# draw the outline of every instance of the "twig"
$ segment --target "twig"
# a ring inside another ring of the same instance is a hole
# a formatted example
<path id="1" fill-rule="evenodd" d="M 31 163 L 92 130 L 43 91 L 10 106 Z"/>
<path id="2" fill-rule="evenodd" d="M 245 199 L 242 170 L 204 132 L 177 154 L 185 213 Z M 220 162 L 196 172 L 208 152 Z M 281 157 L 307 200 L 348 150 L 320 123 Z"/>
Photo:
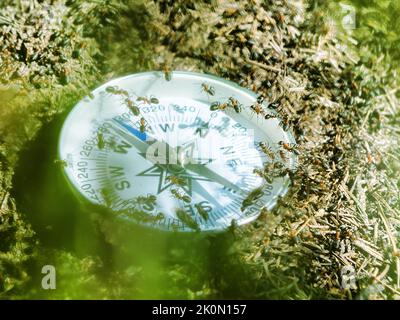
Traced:
<path id="1" fill-rule="evenodd" d="M 264 64 L 253 60 L 247 59 L 246 61 L 251 64 L 255 65 L 263 69 L 268 71 L 281 72 L 281 69 Z"/>

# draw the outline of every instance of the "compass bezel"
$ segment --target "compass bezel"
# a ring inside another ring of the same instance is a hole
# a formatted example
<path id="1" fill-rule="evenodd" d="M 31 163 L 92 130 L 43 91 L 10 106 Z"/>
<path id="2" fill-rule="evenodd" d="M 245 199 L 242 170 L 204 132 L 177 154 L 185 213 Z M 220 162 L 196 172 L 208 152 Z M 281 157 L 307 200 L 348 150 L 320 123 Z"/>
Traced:
<path id="1" fill-rule="evenodd" d="M 253 92 L 229 80 L 223 79 L 213 75 L 186 71 L 173 71 L 171 74 L 173 79 L 181 76 L 195 79 L 200 82 L 213 81 L 222 85 L 232 92 L 238 92 L 242 95 L 246 95 L 250 100 L 257 100 L 257 95 Z M 150 77 L 156 79 L 164 78 L 164 74 L 159 71 L 151 71 L 132 74 L 113 79 L 96 88 L 92 93 L 94 96 L 102 92 L 109 86 L 115 86 L 124 81 L 134 78 L 142 78 L 146 79 Z M 58 142 L 58 156 L 62 159 L 62 148 L 65 143 L 64 139 L 69 123 L 77 117 L 77 113 L 81 112 L 80 105 L 84 100 L 90 98 L 86 97 L 74 106 L 65 119 L 64 123 L 61 130 Z M 84 193 L 80 191 L 78 186 L 74 183 L 74 179 L 68 173 L 66 167 L 62 170 L 66 181 L 73 192 L 82 203 L 93 203 Z M 288 192 L 290 184 L 290 180 L 286 177 L 280 187 L 276 192 L 277 196 L 269 200 L 269 202 L 263 207 L 269 210 L 275 206 L 278 200 L 279 196 L 283 196 Z M 259 214 L 250 216 L 244 217 L 237 221 L 238 226 L 243 225 L 253 221 L 258 218 Z M 291 132 L 281 129 L 281 133 L 286 139 L 284 141 L 295 144 L 295 140 Z M 297 157 L 291 154 L 289 167 L 294 168 L 297 164 Z M 260 128 L 260 126 L 250 119 L 256 129 Z M 205 232 L 216 232 L 224 230 L 214 229 L 216 230 L 208 230 Z M 268 112 L 271 112 L 279 116 L 275 111 L 271 110 Z M 262 104 L 268 105 L 267 100 Z M 168 231 L 167 229 L 156 228 L 158 229 Z"/>

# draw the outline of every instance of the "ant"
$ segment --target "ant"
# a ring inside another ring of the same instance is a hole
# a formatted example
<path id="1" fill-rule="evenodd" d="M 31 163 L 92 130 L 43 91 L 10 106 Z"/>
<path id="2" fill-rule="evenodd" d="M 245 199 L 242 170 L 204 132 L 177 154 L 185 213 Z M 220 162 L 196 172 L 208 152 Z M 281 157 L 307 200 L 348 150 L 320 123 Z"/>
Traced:
<path id="1" fill-rule="evenodd" d="M 103 133 L 99 132 L 97 134 L 98 143 L 97 141 L 97 146 L 99 150 L 103 150 L 105 148 L 106 144 Z"/>
<path id="2" fill-rule="evenodd" d="M 179 186 L 185 186 L 187 184 L 185 180 L 185 179 L 182 178 L 178 176 L 171 175 L 166 178 L 166 180 L 170 181 L 173 184 Z"/>
<path id="3" fill-rule="evenodd" d="M 266 113 L 264 117 L 265 121 L 266 120 L 274 118 L 277 118 L 277 115 L 271 114 Z"/>
<path id="4" fill-rule="evenodd" d="M 283 162 L 287 162 L 287 157 L 284 151 L 283 150 L 279 150 L 279 154 L 281 159 L 282 159 Z"/>
<path id="5" fill-rule="evenodd" d="M 254 103 L 256 104 L 250 106 L 250 108 L 258 115 L 256 116 L 260 115 L 264 116 L 265 111 L 263 110 L 265 109 L 263 109 L 261 104 L 257 102 L 258 103 Z"/>
<path id="6" fill-rule="evenodd" d="M 253 170 L 253 174 L 254 173 L 261 177 L 262 178 L 264 178 L 268 183 L 272 184 L 273 180 L 274 179 L 265 172 L 267 171 L 260 169 L 256 168 Z"/>
<path id="7" fill-rule="evenodd" d="M 229 102 L 230 106 L 234 108 L 236 112 L 236 113 L 240 113 L 242 109 L 242 105 L 240 104 L 238 100 L 232 97 L 229 97 Z"/>
<path id="8" fill-rule="evenodd" d="M 199 224 L 195 221 L 195 219 L 188 214 L 185 210 L 178 208 L 175 210 L 177 218 L 180 220 L 190 228 L 197 231 L 201 231 L 200 230 Z"/>
<path id="9" fill-rule="evenodd" d="M 198 203 L 194 205 L 200 215 L 203 219 L 207 221 L 209 218 L 209 216 L 208 211 L 203 208 L 200 203 Z"/>
<path id="10" fill-rule="evenodd" d="M 164 64 L 162 70 L 166 81 L 171 81 L 172 77 L 172 72 L 170 66 L 166 64 Z"/>
<path id="11" fill-rule="evenodd" d="M 288 131 L 290 126 L 290 122 L 288 117 L 289 116 L 285 115 L 281 118 L 279 125 L 281 126 L 284 131 Z"/>
<path id="12" fill-rule="evenodd" d="M 66 167 L 68 167 L 68 162 L 66 160 L 56 159 L 55 158 L 54 163 L 57 165 L 63 168 Z"/>
<path id="13" fill-rule="evenodd" d="M 216 95 L 215 94 L 215 90 L 214 87 L 211 86 L 205 83 L 203 83 L 201 84 L 202 90 L 203 91 L 212 96 Z"/>
<path id="14" fill-rule="evenodd" d="M 181 200 L 187 203 L 190 203 L 192 198 L 187 195 L 180 193 L 178 189 L 171 189 L 171 192 L 173 196 L 179 200 Z"/>
<path id="15" fill-rule="evenodd" d="M 127 97 L 129 97 L 129 93 L 125 90 L 124 89 L 120 89 L 116 86 L 109 86 L 105 88 L 106 92 L 117 95 L 121 95 Z"/>
<path id="16" fill-rule="evenodd" d="M 278 144 L 279 145 L 285 150 L 289 152 L 291 152 L 297 155 L 301 154 L 300 153 L 297 149 L 297 145 L 288 143 L 281 141 L 279 141 Z"/>
<path id="17" fill-rule="evenodd" d="M 138 107 L 131 99 L 127 98 L 126 97 L 125 102 L 127 106 L 132 112 L 135 116 L 138 116 L 140 113 L 140 111 Z"/>
<path id="18" fill-rule="evenodd" d="M 140 132 L 144 133 L 146 129 L 147 125 L 147 122 L 142 116 L 139 122 L 140 128 Z"/>
<path id="19" fill-rule="evenodd" d="M 153 205 L 153 207 L 156 203 L 157 198 L 155 197 L 157 196 L 149 194 L 146 196 L 139 196 L 135 199 L 136 203 L 142 206 L 145 205 Z"/>
<path id="20" fill-rule="evenodd" d="M 126 98 L 125 99 L 124 101 L 129 109 L 130 109 L 135 116 L 138 116 L 140 112 L 138 108 L 130 98 L 128 91 L 124 90 L 125 89 L 120 89 L 116 86 L 109 86 L 104 90 L 109 93 L 122 96 Z"/>
<path id="21" fill-rule="evenodd" d="M 275 158 L 275 154 L 269 146 L 265 143 L 264 142 L 260 142 L 259 145 L 261 149 L 263 152 L 264 153 L 272 160 L 276 159 Z"/>
<path id="22" fill-rule="evenodd" d="M 252 205 L 254 201 L 258 200 L 260 198 L 264 195 L 264 192 L 262 190 L 262 186 L 251 191 L 243 201 L 242 204 L 241 210 L 242 212 L 248 207 Z"/>
<path id="23" fill-rule="evenodd" d="M 212 111 L 221 110 L 225 110 L 228 106 L 228 104 L 226 103 L 221 103 L 217 101 L 218 102 L 213 102 L 210 107 L 211 112 Z"/>
<path id="24" fill-rule="evenodd" d="M 159 100 L 155 97 L 152 95 L 149 97 L 143 96 L 139 96 L 137 99 L 137 101 L 141 101 L 146 104 L 158 104 L 159 102 Z"/>

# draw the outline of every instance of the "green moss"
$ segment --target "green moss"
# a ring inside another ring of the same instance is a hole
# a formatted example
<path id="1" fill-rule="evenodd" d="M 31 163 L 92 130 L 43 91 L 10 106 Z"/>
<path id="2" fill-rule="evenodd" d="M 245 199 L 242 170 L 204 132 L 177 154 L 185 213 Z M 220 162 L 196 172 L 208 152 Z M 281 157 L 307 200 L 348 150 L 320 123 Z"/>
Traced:
<path id="1" fill-rule="evenodd" d="M 263 91 L 261 80 L 273 80 L 277 75 L 267 68 L 282 68 L 288 64 L 268 46 L 270 60 L 259 62 L 264 68 L 248 64 L 233 50 L 238 44 L 233 35 L 221 42 L 212 39 L 226 36 L 214 20 L 214 31 L 202 20 L 213 14 L 209 1 L 160 2 L 103 0 L 89 1 L 16 1 L 7 0 L 0 3 L 0 236 L 0 298 L 39 298 L 64 299 L 87 298 L 298 298 L 346 298 L 358 293 L 360 298 L 375 298 L 369 291 L 375 280 L 373 276 L 361 279 L 358 292 L 340 290 L 340 271 L 344 261 L 335 238 L 340 227 L 360 223 L 355 233 L 357 238 L 371 242 L 386 259 L 382 262 L 360 249 L 352 257 L 355 267 L 360 268 L 368 258 L 368 267 L 382 272 L 389 268 L 383 279 L 389 288 L 395 288 L 398 275 L 388 236 L 376 238 L 372 224 L 366 227 L 361 223 L 364 209 L 372 222 L 376 221 L 379 236 L 384 234 L 384 225 L 377 214 L 379 207 L 371 201 L 366 208 L 338 193 L 338 182 L 346 179 L 345 173 L 334 167 L 320 182 L 310 182 L 307 190 L 313 188 L 327 197 L 338 197 L 332 202 L 298 187 L 290 195 L 294 200 L 284 201 L 274 213 L 269 213 L 239 234 L 223 234 L 216 237 L 183 238 L 177 235 L 154 234 L 120 225 L 111 218 L 97 213 L 84 211 L 69 198 L 65 202 L 64 215 L 53 217 L 50 208 L 61 207 L 54 189 L 57 181 L 52 171 L 42 199 L 38 192 L 39 209 L 27 208 L 13 198 L 16 194 L 34 190 L 22 185 L 19 191 L 14 189 L 15 170 L 21 170 L 21 153 L 39 140 L 44 126 L 69 110 L 94 87 L 115 76 L 158 68 L 165 62 L 172 64 L 173 68 L 211 72 Z M 290 107 L 295 111 L 296 133 L 309 139 L 320 139 L 313 148 L 305 148 L 304 165 L 311 163 L 322 172 L 328 171 L 314 159 L 346 168 L 348 179 L 344 186 L 355 189 L 356 200 L 371 197 L 386 184 L 379 182 L 365 192 L 356 181 L 396 181 L 396 168 L 383 159 L 380 165 L 367 165 L 362 137 L 388 143 L 387 136 L 397 137 L 390 131 L 382 131 L 382 122 L 394 127 L 399 124 L 393 119 L 397 110 L 391 86 L 398 63 L 398 1 L 373 1 L 367 6 L 355 0 L 357 27 L 352 34 L 359 44 L 352 45 L 346 30 L 327 39 L 329 28 L 320 13 L 338 10 L 319 1 L 310 1 L 308 11 L 300 15 L 306 21 L 296 21 L 296 6 L 271 1 L 257 6 L 277 21 L 284 19 L 278 30 L 270 28 L 271 35 L 284 37 L 284 47 L 304 55 L 304 60 L 290 76 L 307 81 L 310 96 L 290 98 Z M 336 161 L 329 146 L 334 138 L 327 128 L 340 127 L 337 123 L 353 125 L 338 133 L 345 141 L 343 161 Z M 45 291 L 40 288 L 41 266 L 53 264 L 57 271 L 57 290 Z M 326 44 L 321 47 L 333 56 L 315 62 L 313 53 L 321 39 Z M 314 102 L 323 95 L 327 102 L 340 104 L 340 112 L 334 114 L 321 102 Z M 395 298 L 397 292 L 387 288 L 376 297 Z M 348 51 L 332 50 L 338 40 L 348 44 Z M 395 208 L 396 194 L 393 186 L 386 199 Z M 45 222 L 29 224 L 36 213 L 43 214 Z M 275 83 L 269 90 L 275 94 L 282 89 Z M 321 183 L 325 183 L 333 192 L 324 192 Z M 56 230 L 47 229 L 47 224 L 58 219 L 52 226 Z M 47 136 L 57 136 L 59 132 L 51 131 Z M 382 52 L 386 57 L 376 64 Z M 183 19 L 189 14 L 194 18 L 189 21 Z M 322 233 L 327 227 L 330 233 Z"/>

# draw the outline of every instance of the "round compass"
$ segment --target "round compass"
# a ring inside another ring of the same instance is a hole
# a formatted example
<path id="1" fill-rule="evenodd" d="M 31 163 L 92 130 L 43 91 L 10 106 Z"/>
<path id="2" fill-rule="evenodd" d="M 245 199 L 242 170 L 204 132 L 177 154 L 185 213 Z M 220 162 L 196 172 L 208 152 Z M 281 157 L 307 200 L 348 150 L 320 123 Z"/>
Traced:
<path id="1" fill-rule="evenodd" d="M 64 164 L 65 174 L 72 187 L 85 200 L 108 208 L 123 219 L 166 230 L 191 231 L 216 231 L 225 229 L 233 224 L 241 225 L 253 220 L 259 215 L 262 208 L 270 209 L 287 190 L 290 181 L 286 172 L 295 167 L 296 157 L 293 138 L 280 118 L 263 103 L 259 101 L 254 93 L 231 82 L 210 75 L 188 72 L 173 72 L 167 76 L 160 72 L 148 72 L 136 74 L 113 80 L 94 90 L 92 94 L 78 103 L 69 114 L 63 126 L 59 142 L 59 155 Z"/>

